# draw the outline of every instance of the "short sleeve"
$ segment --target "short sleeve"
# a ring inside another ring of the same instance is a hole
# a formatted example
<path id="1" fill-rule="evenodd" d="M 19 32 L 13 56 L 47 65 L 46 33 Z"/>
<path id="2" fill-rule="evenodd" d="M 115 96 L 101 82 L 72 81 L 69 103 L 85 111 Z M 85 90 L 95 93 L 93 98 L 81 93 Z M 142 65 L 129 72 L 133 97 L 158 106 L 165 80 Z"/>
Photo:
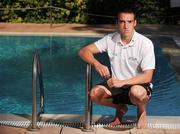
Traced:
<path id="1" fill-rule="evenodd" d="M 141 65 L 142 71 L 144 71 L 150 69 L 155 69 L 155 60 L 154 47 L 153 43 L 151 41 L 147 41 L 149 42 L 145 42 L 147 43 L 145 44 L 143 50 L 144 48 L 142 55 L 142 60 Z"/>
<path id="2" fill-rule="evenodd" d="M 100 39 L 95 42 L 94 43 L 98 49 L 99 49 L 100 53 L 108 51 L 107 50 L 108 42 L 107 44 L 108 40 L 108 35 L 104 36 L 104 37 Z"/>

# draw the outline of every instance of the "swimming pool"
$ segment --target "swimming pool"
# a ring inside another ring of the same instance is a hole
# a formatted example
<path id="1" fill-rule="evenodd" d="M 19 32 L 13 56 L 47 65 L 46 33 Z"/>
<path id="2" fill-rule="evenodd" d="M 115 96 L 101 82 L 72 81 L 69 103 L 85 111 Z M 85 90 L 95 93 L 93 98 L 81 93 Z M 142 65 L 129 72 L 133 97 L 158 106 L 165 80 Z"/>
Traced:
<path id="1" fill-rule="evenodd" d="M 35 49 L 39 52 L 41 60 L 41 65 L 43 74 L 45 91 L 45 113 L 64 114 L 84 114 L 85 94 L 85 79 L 86 65 L 78 56 L 77 52 L 81 47 L 98 39 L 100 37 L 73 37 L 51 36 L 0 36 L 0 113 L 31 113 L 31 93 L 32 85 L 31 81 L 32 69 L 32 59 Z M 162 53 L 158 44 L 158 37 L 151 37 L 155 45 L 156 61 L 156 71 L 153 79 L 154 87 L 154 92 L 150 102 L 147 108 L 148 115 L 180 115 L 180 84 L 176 80 L 174 71 L 168 61 L 167 57 Z M 103 106 L 98 106 L 94 104 L 93 111 L 94 114 L 114 114 L 114 110 Z M 136 107 L 130 106 L 127 115 L 136 115 Z M 93 73 L 93 83 L 101 81 L 101 78 L 95 73 Z M 100 55 L 98 58 L 103 59 Z"/>

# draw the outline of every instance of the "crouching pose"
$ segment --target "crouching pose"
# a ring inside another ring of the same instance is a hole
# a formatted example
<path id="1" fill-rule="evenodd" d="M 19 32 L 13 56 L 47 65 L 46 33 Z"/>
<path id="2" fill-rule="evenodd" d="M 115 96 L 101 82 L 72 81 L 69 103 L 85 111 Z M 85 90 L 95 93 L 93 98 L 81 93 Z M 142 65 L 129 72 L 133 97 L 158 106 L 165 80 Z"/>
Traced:
<path id="1" fill-rule="evenodd" d="M 98 104 L 107 106 L 112 107 L 116 109 L 116 115 L 114 120 L 109 124 L 113 125 L 117 125 L 121 124 L 122 118 L 127 111 L 128 110 L 127 105 L 133 105 L 137 106 L 137 128 L 146 128 L 147 124 L 146 106 L 151 96 L 152 90 L 152 85 L 151 81 L 155 67 L 155 61 L 154 48 L 153 44 L 151 40 L 135 31 L 136 22 L 136 18 L 135 14 L 132 10 L 128 9 L 124 9 L 117 13 L 117 32 L 112 33 L 107 35 L 93 43 L 86 46 L 80 49 L 79 54 L 82 59 L 86 62 L 94 66 L 94 67 L 101 77 L 105 78 L 105 81 L 93 87 L 90 94 L 92 101 Z M 109 71 L 108 67 L 100 63 L 94 56 L 94 54 L 100 53 L 107 52 L 109 59 L 111 67 L 111 72 Z"/>

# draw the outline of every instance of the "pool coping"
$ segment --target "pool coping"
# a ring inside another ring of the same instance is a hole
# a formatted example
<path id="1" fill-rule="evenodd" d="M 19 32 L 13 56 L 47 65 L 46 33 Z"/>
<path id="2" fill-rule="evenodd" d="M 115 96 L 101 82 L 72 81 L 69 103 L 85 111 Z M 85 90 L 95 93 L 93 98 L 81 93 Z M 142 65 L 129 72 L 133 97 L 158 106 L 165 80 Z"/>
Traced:
<path id="1" fill-rule="evenodd" d="M 51 32 L 5 32 L 0 31 L 0 35 L 4 35 L 17 36 L 15 35 L 20 36 L 76 36 L 74 37 L 78 36 L 89 37 L 87 36 L 94 37 L 101 37 L 107 34 L 109 33 L 96 33 L 88 32 L 90 33 L 84 32 L 84 33 L 68 32 L 67 33 L 61 32 L 53 32 L 55 33 Z M 147 34 L 149 33 L 145 34 L 146 33 L 142 34 L 143 35 L 148 37 L 150 36 L 165 37 L 170 37 L 174 39 L 174 40 L 180 37 L 176 35 L 175 35 L 157 34 L 159 35 L 153 34 Z M 113 32 L 108 32 L 110 33 L 115 32 L 117 31 L 111 31 Z M 179 44 L 178 45 L 180 48 Z"/>
<path id="2" fill-rule="evenodd" d="M 20 36 L 72 36 L 79 37 L 77 36 L 88 37 L 101 37 L 105 35 L 105 34 L 90 33 L 81 33 L 83 34 L 79 33 L 60 33 L 62 32 L 57 33 L 45 32 L 46 33 L 42 32 L 35 32 L 37 33 L 29 32 L 0 32 L 0 35 L 4 35 L 17 36 L 15 35 Z"/>

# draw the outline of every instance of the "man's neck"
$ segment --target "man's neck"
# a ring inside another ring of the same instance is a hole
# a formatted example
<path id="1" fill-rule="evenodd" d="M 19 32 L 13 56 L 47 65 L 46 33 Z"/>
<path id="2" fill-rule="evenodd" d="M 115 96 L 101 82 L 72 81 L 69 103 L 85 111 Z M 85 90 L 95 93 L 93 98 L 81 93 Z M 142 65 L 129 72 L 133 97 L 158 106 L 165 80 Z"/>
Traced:
<path id="1" fill-rule="evenodd" d="M 130 43 L 130 42 L 132 38 L 128 37 L 121 37 L 121 42 L 122 40 L 123 44 L 127 45 L 126 44 Z"/>

